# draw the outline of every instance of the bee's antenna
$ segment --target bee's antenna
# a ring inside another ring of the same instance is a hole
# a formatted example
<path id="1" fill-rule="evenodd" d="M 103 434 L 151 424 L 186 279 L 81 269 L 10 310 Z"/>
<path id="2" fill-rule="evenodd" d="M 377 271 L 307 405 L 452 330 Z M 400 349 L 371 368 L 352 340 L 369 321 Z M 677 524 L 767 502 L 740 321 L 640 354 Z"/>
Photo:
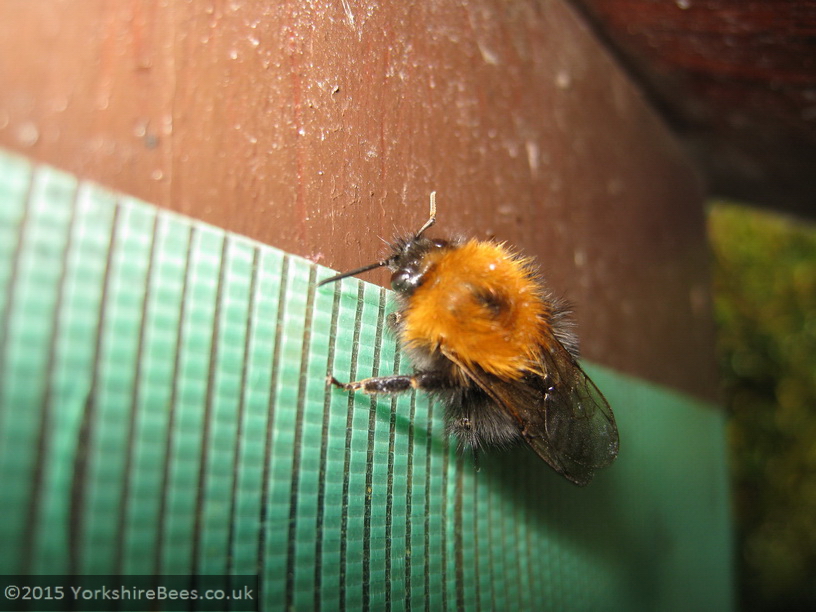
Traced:
<path id="1" fill-rule="evenodd" d="M 341 273 L 318 282 L 316 286 L 318 287 L 380 267 L 388 266 L 394 261 L 393 257 L 349 271 Z M 436 191 L 432 191 L 430 195 L 430 217 L 414 237 L 414 239 L 420 238 L 422 234 L 436 222 Z"/>
<path id="2" fill-rule="evenodd" d="M 382 261 L 367 265 L 356 269 L 341 273 L 318 282 L 316 286 L 318 287 L 364 272 L 380 267 L 388 266 L 392 260 L 388 259 Z"/>
<path id="3" fill-rule="evenodd" d="M 416 234 L 414 238 L 419 238 L 422 234 L 436 222 L 436 191 L 432 191 L 430 194 L 430 216 L 428 220 Z"/>

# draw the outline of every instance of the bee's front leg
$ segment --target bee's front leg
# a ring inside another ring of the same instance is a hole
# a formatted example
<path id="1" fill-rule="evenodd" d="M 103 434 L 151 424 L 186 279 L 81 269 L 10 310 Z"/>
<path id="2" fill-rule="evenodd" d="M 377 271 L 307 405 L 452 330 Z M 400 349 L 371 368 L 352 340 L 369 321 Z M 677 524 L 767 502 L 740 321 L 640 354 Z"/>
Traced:
<path id="1" fill-rule="evenodd" d="M 331 375 L 327 380 L 328 383 L 347 391 L 361 391 L 369 395 L 380 394 L 397 394 L 416 389 L 426 391 L 431 391 L 451 387 L 450 379 L 444 373 L 431 371 L 429 372 L 418 372 L 412 375 L 397 375 L 382 377 L 374 377 L 346 383 L 341 382 Z"/>

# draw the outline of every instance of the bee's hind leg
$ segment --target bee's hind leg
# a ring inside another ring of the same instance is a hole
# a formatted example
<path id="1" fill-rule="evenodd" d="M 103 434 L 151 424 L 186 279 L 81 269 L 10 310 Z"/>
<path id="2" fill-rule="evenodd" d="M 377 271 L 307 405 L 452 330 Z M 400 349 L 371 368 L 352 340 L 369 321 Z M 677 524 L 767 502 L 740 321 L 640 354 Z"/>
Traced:
<path id="1" fill-rule="evenodd" d="M 430 371 L 428 372 L 418 372 L 412 375 L 397 375 L 381 377 L 374 377 L 346 383 L 342 383 L 332 376 L 327 379 L 328 383 L 347 391 L 361 391 L 369 395 L 380 394 L 397 394 L 416 389 L 426 391 L 431 391 L 451 387 L 450 379 L 442 373 Z"/>

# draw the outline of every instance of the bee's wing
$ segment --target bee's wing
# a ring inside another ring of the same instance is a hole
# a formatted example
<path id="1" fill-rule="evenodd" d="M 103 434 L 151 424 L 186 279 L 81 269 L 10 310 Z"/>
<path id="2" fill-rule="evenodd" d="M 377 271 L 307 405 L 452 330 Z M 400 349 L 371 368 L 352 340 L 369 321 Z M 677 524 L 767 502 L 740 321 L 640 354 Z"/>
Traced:
<path id="1" fill-rule="evenodd" d="M 542 374 L 528 375 L 519 381 L 505 381 L 475 368 L 468 368 L 455 356 L 449 356 L 460 368 L 502 408 L 518 420 L 522 427 L 521 434 L 529 446 L 545 461 L 558 472 L 578 485 L 587 485 L 592 478 L 595 470 L 611 463 L 618 455 L 619 439 L 614 416 L 608 403 L 600 391 L 585 373 L 577 362 L 557 340 L 553 339 L 553 347 L 542 350 L 541 367 Z"/>
<path id="2" fill-rule="evenodd" d="M 553 347 L 542 352 L 542 363 L 545 376 L 535 381 L 532 386 L 544 387 L 544 400 L 538 411 L 528 411 L 530 422 L 538 425 L 524 434 L 526 441 L 546 461 L 548 455 L 557 457 L 566 469 L 564 475 L 579 484 L 586 484 L 591 480 L 594 470 L 610 464 L 617 457 L 619 446 L 619 436 L 613 413 L 606 399 L 576 361 L 561 344 L 556 341 Z"/>

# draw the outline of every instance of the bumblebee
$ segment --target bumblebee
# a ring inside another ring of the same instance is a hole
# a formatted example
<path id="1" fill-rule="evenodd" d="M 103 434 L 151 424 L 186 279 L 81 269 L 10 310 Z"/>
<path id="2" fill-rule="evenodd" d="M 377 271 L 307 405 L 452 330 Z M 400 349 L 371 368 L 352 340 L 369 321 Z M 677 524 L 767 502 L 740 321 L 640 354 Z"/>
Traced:
<path id="1" fill-rule="evenodd" d="M 578 363 L 578 342 L 567 304 L 549 293 L 532 261 L 495 241 L 430 239 L 424 234 L 436 221 L 435 192 L 431 194 L 431 218 L 413 235 L 396 240 L 387 259 L 322 280 L 319 286 L 380 267 L 392 270 L 391 285 L 396 294 L 397 309 L 387 320 L 413 364 L 414 374 L 379 377 L 344 383 L 330 375 L 328 383 L 347 391 L 361 391 L 367 394 L 395 394 L 419 389 L 439 398 L 445 406 L 447 430 L 464 448 L 503 447 L 523 441 L 545 462 L 571 482 L 583 486 L 590 482 L 596 469 L 612 464 L 618 453 L 619 438 L 614 416 L 609 404 Z"/>

